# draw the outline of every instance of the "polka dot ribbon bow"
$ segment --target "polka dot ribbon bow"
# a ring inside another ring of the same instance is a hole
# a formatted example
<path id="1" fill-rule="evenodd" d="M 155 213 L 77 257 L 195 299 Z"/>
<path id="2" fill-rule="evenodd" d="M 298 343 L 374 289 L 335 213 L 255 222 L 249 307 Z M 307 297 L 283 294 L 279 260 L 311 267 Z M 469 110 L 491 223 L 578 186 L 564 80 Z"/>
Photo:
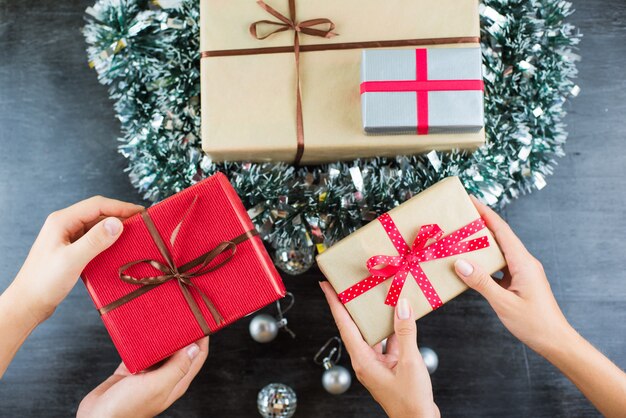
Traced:
<path id="1" fill-rule="evenodd" d="M 366 292 L 389 278 L 393 279 L 385 301 L 386 305 L 395 306 L 405 283 L 408 274 L 410 272 L 434 311 L 444 304 L 421 267 L 421 263 L 474 251 L 489 247 L 488 237 L 484 236 L 466 241 L 462 241 L 486 227 L 482 218 L 477 219 L 452 233 L 444 237 L 441 229 L 437 224 L 423 225 L 410 248 L 390 216 L 386 213 L 377 218 L 400 255 L 395 256 L 377 255 L 370 257 L 366 265 L 371 275 L 345 290 L 338 295 L 342 303 L 346 303 Z M 429 244 L 430 239 L 435 241 Z"/>

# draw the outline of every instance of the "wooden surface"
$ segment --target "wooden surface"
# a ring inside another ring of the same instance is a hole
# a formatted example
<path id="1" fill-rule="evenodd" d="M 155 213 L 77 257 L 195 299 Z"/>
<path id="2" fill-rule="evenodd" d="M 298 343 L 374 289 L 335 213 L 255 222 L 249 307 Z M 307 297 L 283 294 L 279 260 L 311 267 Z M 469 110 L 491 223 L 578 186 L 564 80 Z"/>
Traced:
<path id="1" fill-rule="evenodd" d="M 97 193 L 140 203 L 124 172 L 125 160 L 116 152 L 118 127 L 105 87 L 98 85 L 95 72 L 88 69 L 81 32 L 83 11 L 93 0 L 53 2 L 0 0 L 0 272 L 0 291 L 8 286 L 21 264 L 47 213 Z M 543 191 L 518 199 L 502 213 L 534 254 L 543 261 L 557 298 L 571 323 L 588 339 L 624 369 L 626 365 L 626 275 L 624 265 L 626 226 L 625 124 L 626 104 L 626 4 L 621 0 L 576 1 L 577 12 L 571 19 L 585 35 L 581 47 L 580 96 L 567 106 L 570 137 L 567 152 Z M 434 396 L 444 416 L 513 416 L 517 417 L 592 416 L 597 414 L 576 388 L 550 365 L 509 335 L 482 298 L 470 291 L 418 323 L 421 343 L 437 350 L 441 365 L 433 377 Z M 295 341 L 283 335 L 270 345 L 255 344 L 247 334 L 248 318 L 212 337 L 209 360 L 185 397 L 163 415 L 172 417 L 254 417 L 257 390 L 274 380 L 293 386 L 299 395 L 298 417 L 378 417 L 384 414 L 357 382 L 346 395 L 334 397 L 323 391 L 320 382 L 322 370 L 311 361 L 316 349 L 337 332 L 318 288 L 319 271 L 314 271 L 301 277 L 286 277 L 286 285 L 297 297 L 297 305 L 289 315 L 290 325 L 297 334 Z M 81 398 L 114 370 L 120 360 L 83 286 L 79 284 L 50 320 L 38 328 L 20 350 L 0 385 L 0 416 L 40 416 L 63 417 L 74 414 Z"/>

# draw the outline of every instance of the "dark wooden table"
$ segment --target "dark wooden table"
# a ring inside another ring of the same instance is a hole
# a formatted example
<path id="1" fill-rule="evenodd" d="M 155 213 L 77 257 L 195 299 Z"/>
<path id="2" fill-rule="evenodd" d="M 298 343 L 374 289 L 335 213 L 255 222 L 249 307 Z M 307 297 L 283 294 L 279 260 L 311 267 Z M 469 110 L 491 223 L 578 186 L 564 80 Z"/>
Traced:
<path id="1" fill-rule="evenodd" d="M 97 83 L 95 72 L 87 67 L 82 35 L 83 11 L 93 0 L 54 2 L 0 0 L 0 272 L 0 290 L 5 289 L 17 272 L 47 214 L 93 194 L 100 194 L 135 202 L 142 201 L 124 174 L 125 161 L 116 151 L 119 129 L 105 88 Z M 568 106 L 569 141 L 566 154 L 544 190 L 513 202 L 503 214 L 526 244 L 543 262 L 557 298 L 569 320 L 591 342 L 623 368 L 626 364 L 626 275 L 624 265 L 626 226 L 626 161 L 624 154 L 626 131 L 626 3 L 622 0 L 578 0 L 572 21 L 585 35 L 581 45 L 580 84 L 583 93 Z M 444 416 L 592 416 L 598 413 L 567 379 L 541 358 L 513 338 L 499 322 L 487 304 L 475 292 L 469 292 L 419 322 L 420 342 L 437 350 L 441 365 L 432 378 L 435 398 Z M 337 332 L 317 284 L 321 273 L 313 271 L 300 277 L 285 277 L 286 286 L 295 294 L 298 303 L 288 317 L 298 339 L 292 340 L 283 334 L 273 343 L 259 346 L 248 337 L 248 318 L 212 337 L 210 358 L 185 397 L 163 415 L 170 416 L 256 417 L 256 391 L 274 380 L 291 385 L 299 395 L 298 416 L 383 417 L 383 412 L 357 382 L 344 396 L 332 397 L 320 385 L 321 369 L 311 361 L 316 349 Z M 74 414 L 82 397 L 111 373 L 120 360 L 83 286 L 79 284 L 51 319 L 37 329 L 20 350 L 0 385 L 0 416 L 66 416 Z"/>

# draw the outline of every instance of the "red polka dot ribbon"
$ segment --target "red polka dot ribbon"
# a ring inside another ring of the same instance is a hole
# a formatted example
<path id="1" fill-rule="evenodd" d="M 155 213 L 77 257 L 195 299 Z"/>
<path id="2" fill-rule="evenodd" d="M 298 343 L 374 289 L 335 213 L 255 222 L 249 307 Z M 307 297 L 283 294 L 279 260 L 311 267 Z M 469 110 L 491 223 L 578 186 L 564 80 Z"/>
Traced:
<path id="1" fill-rule="evenodd" d="M 484 236 L 466 241 L 462 241 L 486 227 L 482 218 L 477 219 L 452 233 L 444 237 L 441 228 L 435 224 L 423 225 L 410 248 L 390 216 L 386 213 L 377 218 L 400 255 L 395 256 L 379 255 L 372 256 L 366 263 L 367 268 L 371 275 L 345 290 L 338 295 L 342 303 L 346 303 L 357 297 L 388 279 L 393 279 L 384 304 L 391 306 L 396 305 L 407 277 L 410 272 L 434 311 L 444 304 L 421 267 L 421 263 L 474 251 L 489 247 L 488 237 Z M 430 239 L 435 241 L 429 244 Z"/>

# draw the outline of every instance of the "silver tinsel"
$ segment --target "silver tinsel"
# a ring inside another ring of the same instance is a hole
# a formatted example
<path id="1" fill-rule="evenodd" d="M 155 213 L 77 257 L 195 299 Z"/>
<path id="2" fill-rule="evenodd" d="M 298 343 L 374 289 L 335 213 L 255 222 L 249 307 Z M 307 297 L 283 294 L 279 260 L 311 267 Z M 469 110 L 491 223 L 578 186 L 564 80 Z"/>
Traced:
<path id="1" fill-rule="evenodd" d="M 472 154 L 460 151 L 427 153 L 417 156 L 360 160 L 309 167 L 295 168 L 285 164 L 214 163 L 202 155 L 200 138 L 199 77 L 199 21 L 198 2 L 190 0 L 97 0 L 94 6 L 87 9 L 87 24 L 84 29 L 90 66 L 97 71 L 99 82 L 108 86 L 123 133 L 119 150 L 129 161 L 128 171 L 131 181 L 148 200 L 158 201 L 218 171 L 225 171 L 249 210 L 264 240 L 276 250 L 274 258 L 279 267 L 290 274 L 300 274 L 313 264 L 315 255 L 361 226 L 446 176 L 459 175 L 468 191 L 492 206 L 499 207 L 522 194 L 545 187 L 556 158 L 562 156 L 566 133 L 563 122 L 565 101 L 580 94 L 580 88 L 571 81 L 576 75 L 575 62 L 581 58 L 573 51 L 581 36 L 566 20 L 572 11 L 570 2 L 559 0 L 484 0 L 480 5 L 487 143 Z"/>

